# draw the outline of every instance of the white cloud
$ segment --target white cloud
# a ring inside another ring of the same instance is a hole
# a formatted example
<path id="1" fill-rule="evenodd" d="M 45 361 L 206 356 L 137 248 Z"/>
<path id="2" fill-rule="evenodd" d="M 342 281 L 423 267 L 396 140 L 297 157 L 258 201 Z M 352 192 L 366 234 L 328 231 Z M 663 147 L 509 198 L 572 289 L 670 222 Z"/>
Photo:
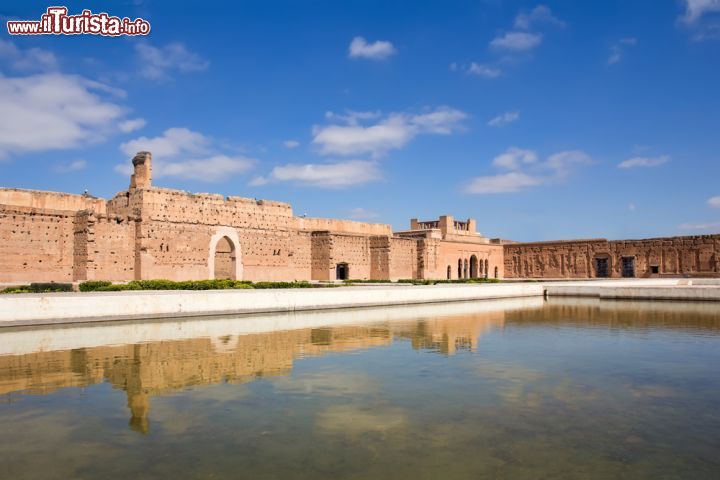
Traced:
<path id="1" fill-rule="evenodd" d="M 0 40 L 0 61 L 5 62 L 14 70 L 23 71 L 50 71 L 58 69 L 58 60 L 52 52 L 38 48 L 20 49 L 12 42 L 8 40 Z"/>
<path id="2" fill-rule="evenodd" d="M 123 121 L 119 123 L 118 127 L 121 131 L 125 133 L 129 133 L 143 128 L 146 124 L 146 120 L 142 118 L 138 118 L 134 119 L 130 119 Z"/>
<path id="3" fill-rule="evenodd" d="M 154 165 L 153 174 L 158 177 L 174 177 L 212 182 L 216 182 L 226 180 L 228 176 L 248 172 L 257 162 L 257 160 L 241 156 L 214 155 L 210 157 L 190 160 L 157 162 Z"/>
<path id="4" fill-rule="evenodd" d="M 502 154 L 494 158 L 492 163 L 494 167 L 513 171 L 506 173 L 472 178 L 464 187 L 464 192 L 471 194 L 492 194 L 517 192 L 531 187 L 564 181 L 575 169 L 592 163 L 591 157 L 583 151 L 577 150 L 559 152 L 549 156 L 542 162 L 538 161 L 538 156 L 534 151 L 511 147 Z"/>
<path id="5" fill-rule="evenodd" d="M 460 71 L 466 73 L 466 74 L 489 79 L 496 78 L 502 75 L 502 70 L 496 67 L 472 62 L 468 65 L 463 64 L 461 65 L 454 62 L 449 65 L 450 71 L 456 72 Z"/>
<path id="6" fill-rule="evenodd" d="M 592 158 L 586 153 L 580 150 L 573 150 L 571 151 L 563 151 L 549 156 L 543 164 L 543 167 L 552 170 L 556 179 L 564 178 L 573 172 L 576 167 L 581 166 L 592 165 Z"/>
<path id="7" fill-rule="evenodd" d="M 480 64 L 472 62 L 466 70 L 467 73 L 473 75 L 485 78 L 496 78 L 502 74 L 502 71 L 498 68 Z"/>
<path id="8" fill-rule="evenodd" d="M 348 155 L 369 154 L 375 157 L 381 156 L 390 150 L 401 148 L 417 136 L 423 134 L 449 134 L 461 129 L 460 122 L 468 116 L 464 113 L 458 110 L 446 107 L 441 107 L 427 113 L 418 114 L 392 113 L 378 120 L 374 125 L 363 125 L 358 122 L 341 125 L 337 124 L 313 127 L 313 143 L 320 148 L 320 153 L 324 155 Z"/>
<path id="9" fill-rule="evenodd" d="M 189 129 L 176 127 L 167 129 L 159 136 L 150 138 L 145 136 L 140 137 L 121 144 L 119 149 L 129 158 L 133 157 L 138 151 L 150 151 L 153 155 L 153 175 L 158 178 L 165 177 L 173 177 L 210 182 L 216 182 L 226 180 L 229 176 L 245 173 L 257 163 L 256 159 L 238 155 L 228 155 L 217 152 L 213 145 L 213 140 L 209 137 Z M 131 162 L 127 161 L 115 167 L 116 171 L 123 174 L 128 174 L 132 172 Z"/>
<path id="10" fill-rule="evenodd" d="M 78 76 L 55 73 L 47 73 L 23 77 L 10 77 L 0 76 L 0 103 L 2 110 L 0 117 L 0 158 L 10 153 L 20 153 L 72 148 L 102 140 L 104 136 L 117 128 L 117 123 L 125 113 L 125 109 L 100 95 L 106 92 L 117 94 L 123 93 L 96 82 Z"/>
<path id="11" fill-rule="evenodd" d="M 720 208 L 720 196 L 715 196 L 708 199 L 707 202 L 708 205 L 713 208 Z"/>
<path id="12" fill-rule="evenodd" d="M 618 164 L 618 168 L 624 169 L 628 169 L 641 167 L 645 168 L 656 167 L 666 163 L 670 161 L 670 157 L 666 155 L 655 157 L 633 157 L 623 161 Z"/>
<path id="13" fill-rule="evenodd" d="M 688 223 L 684 223 L 678 226 L 679 229 L 684 230 L 689 230 L 701 232 L 711 231 L 714 232 L 720 232 L 720 222 L 710 222 L 706 223 L 702 223 L 696 224 Z"/>
<path id="14" fill-rule="evenodd" d="M 564 22 L 553 15 L 550 8 L 544 5 L 540 5 L 529 11 L 523 11 L 516 16 L 514 24 L 516 28 L 528 30 L 534 24 L 546 24 L 561 27 L 565 27 L 565 22 Z"/>
<path id="15" fill-rule="evenodd" d="M 689 24 L 697 22 L 700 18 L 709 13 L 716 13 L 720 12 L 720 0 L 684 0 L 685 6 L 685 13 L 682 17 L 683 21 Z"/>
<path id="16" fill-rule="evenodd" d="M 465 192 L 471 194 L 485 194 L 508 193 L 517 192 L 526 188 L 542 184 L 544 180 L 542 178 L 533 176 L 520 172 L 512 172 L 508 173 L 491 176 L 477 177 L 472 179 L 465 188 Z"/>
<path id="17" fill-rule="evenodd" d="M 378 213 L 374 211 L 371 211 L 361 207 L 357 207 L 350 210 L 349 215 L 350 218 L 356 220 L 364 220 L 376 218 L 378 217 Z"/>
<path id="18" fill-rule="evenodd" d="M 209 65 L 209 61 L 205 60 L 197 54 L 189 51 L 182 43 L 173 43 L 160 47 L 155 47 L 147 43 L 136 43 L 135 48 L 141 63 L 141 67 L 140 74 L 146 78 L 158 81 L 164 81 L 171 78 L 170 73 L 174 71 L 185 73 L 200 71 L 207 69 Z"/>
<path id="19" fill-rule="evenodd" d="M 397 53 L 395 48 L 390 41 L 381 41 L 379 40 L 369 44 L 363 37 L 357 36 L 352 39 L 348 49 L 348 54 L 349 58 L 358 58 L 374 60 L 383 60 Z"/>
<path id="20" fill-rule="evenodd" d="M 283 142 L 283 143 L 286 148 L 291 149 L 297 148 L 300 144 L 301 143 L 295 140 L 287 140 Z"/>
<path id="21" fill-rule="evenodd" d="M 519 168 L 524 164 L 531 164 L 537 162 L 538 158 L 537 154 L 534 151 L 522 149 L 515 147 L 511 147 L 502 154 L 499 155 L 494 158 L 492 164 L 496 167 L 511 170 L 515 170 Z"/>
<path id="22" fill-rule="evenodd" d="M 626 46 L 632 46 L 636 45 L 637 41 L 635 38 L 629 37 L 620 40 L 614 44 L 610 48 L 610 55 L 607 61 L 608 65 L 619 63 L 623 58 Z"/>
<path id="23" fill-rule="evenodd" d="M 375 161 L 352 160 L 343 162 L 323 164 L 291 164 L 274 167 L 268 177 L 258 177 L 250 183 L 255 186 L 272 182 L 291 182 L 299 185 L 326 188 L 340 188 L 359 185 L 375 181 L 382 180 L 382 175 Z"/>
<path id="24" fill-rule="evenodd" d="M 527 51 L 539 46 L 542 40 L 542 34 L 537 33 L 519 32 L 509 32 L 497 37 L 490 42 L 490 46 L 497 49 L 500 49 L 516 51 Z"/>
<path id="25" fill-rule="evenodd" d="M 325 118 L 332 121 L 346 123 L 350 125 L 357 125 L 360 121 L 367 120 L 373 120 L 382 116 L 381 112 L 377 111 L 360 111 L 346 110 L 344 114 L 339 114 L 328 110 L 325 114 Z"/>
<path id="26" fill-rule="evenodd" d="M 80 171 L 87 167 L 87 162 L 83 159 L 79 159 L 68 163 L 62 164 L 57 165 L 54 170 L 60 173 L 66 173 Z"/>
<path id="27" fill-rule="evenodd" d="M 212 142 L 210 138 L 186 128 L 176 128 L 166 129 L 161 136 L 150 138 L 143 136 L 121 144 L 120 149 L 130 158 L 140 151 L 148 151 L 152 152 L 154 157 L 173 157 L 179 155 L 208 153 Z"/>
<path id="28" fill-rule="evenodd" d="M 495 117 L 488 121 L 487 125 L 493 127 L 499 127 L 507 125 L 514 122 L 518 120 L 520 116 L 520 113 L 516 111 L 512 111 L 503 113 Z"/>

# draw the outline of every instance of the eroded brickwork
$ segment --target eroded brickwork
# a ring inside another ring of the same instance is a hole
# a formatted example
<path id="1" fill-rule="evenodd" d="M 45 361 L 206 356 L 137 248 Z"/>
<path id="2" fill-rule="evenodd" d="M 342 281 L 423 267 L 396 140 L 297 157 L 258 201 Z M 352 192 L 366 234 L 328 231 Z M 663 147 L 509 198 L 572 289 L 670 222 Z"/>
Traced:
<path id="1" fill-rule="evenodd" d="M 477 233 L 474 219 L 457 220 L 450 216 L 428 221 L 411 220 L 411 230 L 393 233 L 389 225 L 296 216 L 288 203 L 160 188 L 152 186 L 152 155 L 141 151 L 132 160 L 134 169 L 129 188 L 108 201 L 90 196 L 0 188 L 0 282 L 60 281 L 157 279 L 188 280 L 223 278 L 262 280 L 318 280 L 357 279 L 394 280 L 408 278 L 437 279 L 481 278 L 585 278 L 599 276 L 670 276 L 691 275 L 720 276 L 720 235 L 621 241 L 593 240 L 523 244 L 502 244 Z"/>
<path id="2" fill-rule="evenodd" d="M 505 244 L 505 276 L 509 278 L 608 278 L 637 277 L 720 276 L 720 234 L 699 236 L 674 237 L 634 240 L 609 241 L 604 239 L 514 244 Z"/>
<path id="3" fill-rule="evenodd" d="M 29 207 L 0 205 L 0 281 L 16 281 L 21 282 L 36 281 L 47 278 L 52 280 L 69 282 L 73 280 L 74 250 L 74 224 L 76 212 L 48 209 L 40 209 Z"/>

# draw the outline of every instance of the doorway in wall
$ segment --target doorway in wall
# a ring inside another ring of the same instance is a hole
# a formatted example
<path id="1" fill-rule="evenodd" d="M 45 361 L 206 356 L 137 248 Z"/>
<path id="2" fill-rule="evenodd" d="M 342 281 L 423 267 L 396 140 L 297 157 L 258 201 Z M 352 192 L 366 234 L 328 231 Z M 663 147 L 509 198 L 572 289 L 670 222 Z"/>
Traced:
<path id="1" fill-rule="evenodd" d="M 470 258 L 470 278 L 477 278 L 478 276 L 478 260 L 476 256 L 472 255 Z"/>
<path id="2" fill-rule="evenodd" d="M 605 257 L 600 258 L 596 258 L 595 261 L 596 273 L 596 277 L 600 278 L 604 278 L 609 277 L 609 259 Z"/>
<path id="3" fill-rule="evenodd" d="M 235 247 L 232 242 L 228 237 L 222 237 L 218 242 L 215 249 L 214 264 L 214 279 L 222 279 L 235 280 L 235 274 L 236 270 L 235 265 L 236 260 Z"/>
<path id="4" fill-rule="evenodd" d="M 629 278 L 635 277 L 635 257 L 621 257 L 621 269 L 622 277 Z"/>
<path id="5" fill-rule="evenodd" d="M 347 263 L 338 263 L 336 266 L 336 279 L 339 280 L 348 280 L 349 278 L 349 267 Z"/>

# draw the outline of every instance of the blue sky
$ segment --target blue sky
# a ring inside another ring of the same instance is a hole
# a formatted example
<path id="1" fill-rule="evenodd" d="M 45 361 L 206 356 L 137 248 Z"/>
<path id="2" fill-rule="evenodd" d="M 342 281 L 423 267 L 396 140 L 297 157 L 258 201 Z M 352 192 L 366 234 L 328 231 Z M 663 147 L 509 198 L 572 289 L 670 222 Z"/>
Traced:
<path id="1" fill-rule="evenodd" d="M 52 36 L 10 36 L 3 26 L 0 46 L 0 186 L 95 194 L 107 198 L 128 187 L 127 169 L 133 152 L 145 148 L 154 152 L 156 186 L 286 201 L 300 214 L 390 223 L 397 229 L 407 229 L 409 218 L 431 219 L 443 214 L 477 218 L 480 231 L 488 236 L 524 240 L 597 237 L 626 238 L 720 232 L 720 0 L 574 1 L 265 1 L 216 3 L 202 2 L 69 2 L 71 15 L 84 9 L 149 20 L 153 29 L 148 37 Z M 0 6 L 2 20 L 37 20 L 49 4 L 23 0 Z"/>

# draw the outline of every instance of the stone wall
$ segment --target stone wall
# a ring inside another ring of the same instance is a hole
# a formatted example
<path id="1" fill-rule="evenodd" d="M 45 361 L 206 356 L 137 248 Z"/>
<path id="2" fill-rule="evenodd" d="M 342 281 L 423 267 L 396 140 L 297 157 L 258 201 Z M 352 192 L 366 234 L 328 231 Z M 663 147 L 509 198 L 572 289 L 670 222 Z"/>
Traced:
<path id="1" fill-rule="evenodd" d="M 125 218 L 91 213 L 92 214 L 84 214 L 86 225 L 86 276 L 77 276 L 74 280 L 100 280 L 121 281 L 134 279 L 136 221 L 129 221 Z M 83 235 L 77 229 L 80 223 L 76 223 L 76 241 L 82 244 L 82 239 L 78 238 L 78 234 Z M 75 249 L 83 247 L 76 243 Z"/>
<path id="2" fill-rule="evenodd" d="M 605 239 L 509 244 L 504 245 L 505 269 L 505 276 L 509 278 L 594 278 L 603 276 L 606 267 L 607 278 L 621 278 L 624 274 L 644 278 L 652 277 L 707 276 L 720 277 L 720 235 L 704 235 L 702 236 L 670 237 L 639 240 L 627 240 L 609 241 Z"/>
<path id="3" fill-rule="evenodd" d="M 312 232 L 312 279 L 319 280 L 336 280 L 336 269 L 338 264 L 346 264 L 349 271 L 349 279 L 372 279 L 372 270 L 371 237 L 359 235 L 346 234 L 331 232 Z"/>
<path id="4" fill-rule="evenodd" d="M 41 210 L 29 207 L 0 205 L 0 282 L 22 282 L 45 281 L 68 282 L 73 280 L 74 244 L 74 225 L 76 212 L 70 211 L 45 209 Z"/>
<path id="5" fill-rule="evenodd" d="M 434 258 L 429 258 L 424 278 L 446 279 L 471 278 L 487 277 L 492 278 L 503 278 L 504 274 L 503 263 L 503 246 L 480 243 L 475 243 L 452 241 L 440 241 L 434 249 Z"/>
<path id="6" fill-rule="evenodd" d="M 77 195 L 65 193 L 33 190 L 27 190 L 11 188 L 0 188 L 0 205 L 11 206 L 25 207 L 43 210 L 58 210 L 76 212 L 81 210 L 90 209 L 101 213 L 105 213 L 105 200 L 87 195 Z"/>
<path id="7" fill-rule="evenodd" d="M 418 256 L 417 241 L 413 239 L 394 237 L 389 238 L 389 257 L 387 261 L 389 265 L 389 279 L 394 281 L 400 279 L 409 279 L 418 278 Z"/>

